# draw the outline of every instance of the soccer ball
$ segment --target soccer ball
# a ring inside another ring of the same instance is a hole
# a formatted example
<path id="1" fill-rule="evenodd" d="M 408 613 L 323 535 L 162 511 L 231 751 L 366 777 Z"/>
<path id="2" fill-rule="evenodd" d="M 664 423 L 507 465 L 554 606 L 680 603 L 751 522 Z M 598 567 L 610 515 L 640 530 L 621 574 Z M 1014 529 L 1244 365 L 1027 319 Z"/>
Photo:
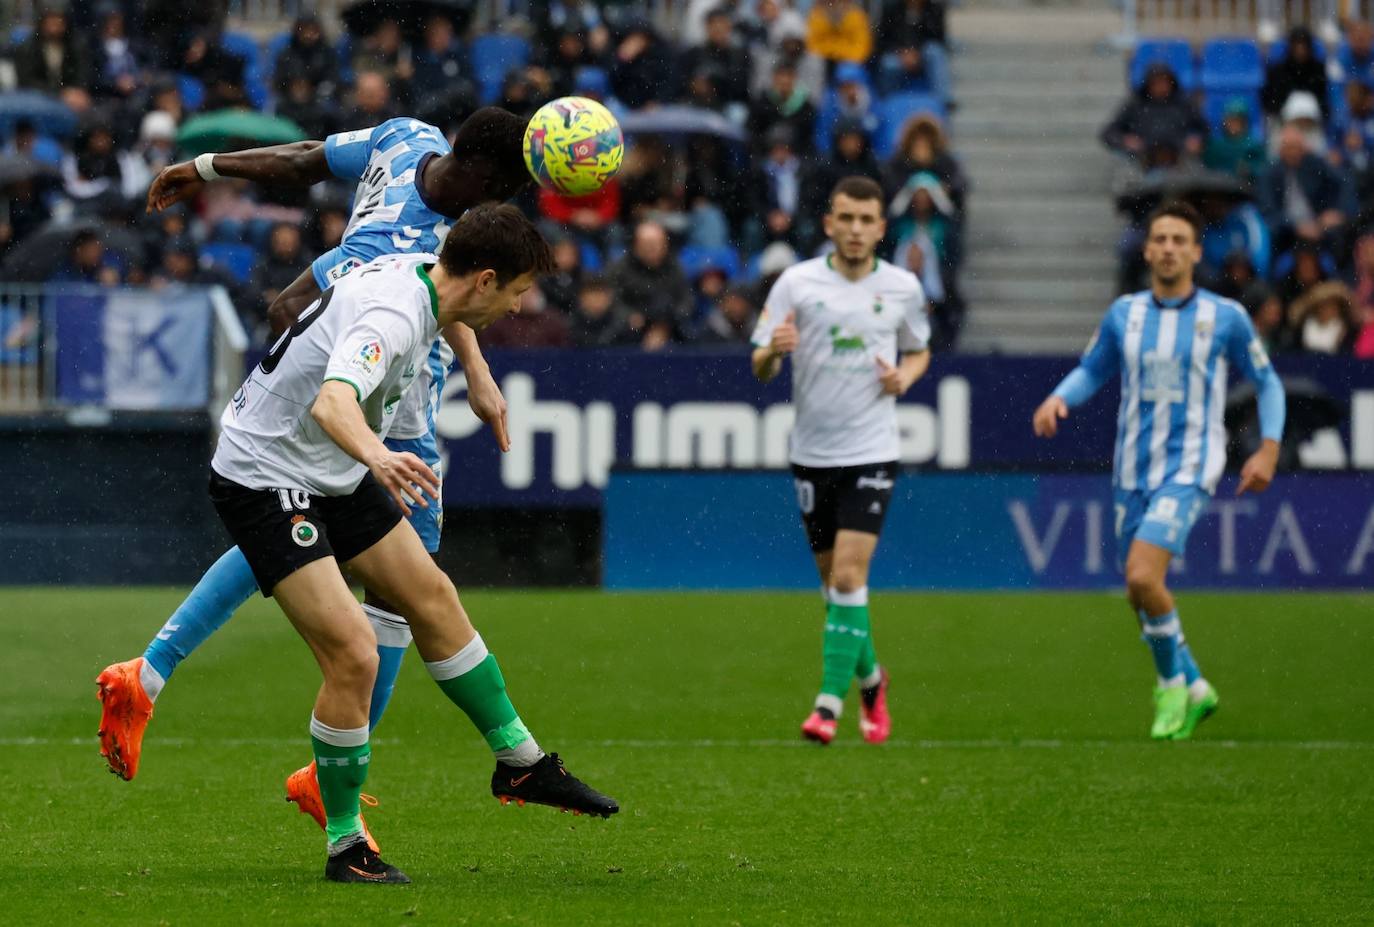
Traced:
<path id="1" fill-rule="evenodd" d="M 523 150 L 526 165 L 531 175 L 542 187 L 567 196 L 581 196 L 597 192 L 618 172 L 623 158 L 624 144 L 620 126 L 610 111 L 596 101 L 581 97 L 564 97 L 545 104 L 532 117 L 524 135 Z"/>

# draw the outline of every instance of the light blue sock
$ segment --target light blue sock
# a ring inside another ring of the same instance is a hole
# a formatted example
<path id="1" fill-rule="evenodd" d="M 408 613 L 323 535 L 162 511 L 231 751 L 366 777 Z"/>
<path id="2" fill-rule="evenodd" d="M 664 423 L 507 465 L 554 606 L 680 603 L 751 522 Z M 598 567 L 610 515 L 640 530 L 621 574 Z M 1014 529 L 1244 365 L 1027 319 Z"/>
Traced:
<path id="1" fill-rule="evenodd" d="M 1201 677 L 1201 671 L 1191 652 L 1190 648 L 1180 631 L 1178 653 L 1180 668 L 1184 675 L 1186 683 L 1190 685 Z"/>
<path id="2" fill-rule="evenodd" d="M 143 657 L 164 679 L 168 679 L 178 665 L 226 622 L 240 606 L 258 590 L 258 586 L 247 561 L 236 546 L 224 553 L 205 574 L 147 647 Z"/>
<path id="3" fill-rule="evenodd" d="M 369 709 L 369 728 L 375 730 L 390 700 L 403 659 L 412 638 L 408 625 L 402 617 L 365 603 L 363 608 L 377 635 L 379 663 Z"/>
<path id="4" fill-rule="evenodd" d="M 1150 647 L 1156 668 L 1160 686 L 1170 686 L 1182 684 L 1184 680 L 1180 656 L 1180 645 L 1182 641 L 1181 627 L 1176 610 L 1161 616 L 1150 617 L 1142 611 L 1140 615 L 1144 640 Z"/>

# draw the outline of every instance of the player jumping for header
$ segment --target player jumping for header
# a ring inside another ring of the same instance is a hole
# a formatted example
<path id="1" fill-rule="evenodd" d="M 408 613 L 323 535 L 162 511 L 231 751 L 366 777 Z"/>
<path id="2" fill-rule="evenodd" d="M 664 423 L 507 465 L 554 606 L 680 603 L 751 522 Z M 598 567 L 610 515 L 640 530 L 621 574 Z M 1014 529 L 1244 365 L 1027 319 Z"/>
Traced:
<path id="1" fill-rule="evenodd" d="M 1151 289 L 1119 298 L 1109 310 L 1079 364 L 1035 411 L 1032 424 L 1038 437 L 1054 437 L 1061 421 L 1119 372 L 1121 388 L 1113 481 L 1116 535 L 1124 563 L 1128 600 L 1152 653 L 1158 678 L 1152 738 L 1186 740 L 1219 705 L 1218 693 L 1202 675 L 1183 634 L 1175 602 L 1165 582 L 1171 559 L 1184 553 L 1188 535 L 1215 490 L 1226 461 L 1226 434 L 1223 424 L 1228 368 L 1233 366 L 1257 386 L 1263 444 L 1244 464 L 1236 494 L 1266 489 L 1274 477 L 1285 418 L 1285 393 L 1243 306 L 1194 286 L 1194 268 L 1201 259 L 1202 218 L 1191 205 L 1175 203 L 1162 206 L 1149 217 L 1144 255 L 1151 272 Z"/>
<path id="2" fill-rule="evenodd" d="M 824 630 L 822 684 L 812 712 L 801 727 L 804 738 L 830 744 L 853 679 L 857 676 L 861 690 L 860 730 L 866 742 L 881 743 L 890 736 L 891 723 L 886 702 L 888 674 L 876 661 L 868 608 L 868 573 L 898 472 L 899 450 L 895 403 L 929 368 L 929 323 L 923 289 L 915 276 L 875 257 L 885 231 L 882 189 L 870 179 L 850 176 L 835 186 L 824 225 L 834 252 L 787 269 L 774 284 L 753 337 L 752 369 L 764 383 L 778 375 L 783 357 L 792 355 L 796 418 L 790 441 L 790 457 L 799 507 L 827 602 Z"/>
<path id="3" fill-rule="evenodd" d="M 436 253 L 454 219 L 480 203 L 508 199 L 530 182 L 521 155 L 525 120 L 491 106 L 478 111 L 461 124 L 451 147 L 437 127 L 404 116 L 371 128 L 298 143 L 225 154 L 208 154 L 163 170 L 148 192 L 148 208 L 153 211 L 196 196 L 214 177 L 234 177 L 280 187 L 304 187 L 333 176 L 358 182 L 354 210 L 340 245 L 320 257 L 277 297 L 268 311 L 277 334 L 287 329 L 328 287 L 358 267 L 382 255 Z M 177 665 L 215 632 L 258 588 L 244 555 L 234 547 L 215 563 L 151 641 L 143 656 L 108 666 L 97 678 L 103 708 L 100 726 L 101 749 L 113 773 L 131 780 L 138 770 L 142 739 L 156 699 Z M 406 393 L 387 441 L 392 450 L 415 453 L 436 473 L 441 460 L 435 430 L 439 401 L 454 351 L 462 363 L 474 412 L 492 426 L 502 450 L 506 449 L 505 404 L 468 327 L 459 322 L 446 327 L 418 372 L 419 385 Z M 369 714 L 374 726 L 385 711 L 411 634 L 403 619 L 385 598 L 370 590 L 363 606 L 377 633 L 380 665 Z M 325 821 L 312 764 L 288 777 L 287 796 L 324 827 Z M 439 549 L 442 508 L 438 502 L 412 510 L 411 522 L 431 554 Z"/>
<path id="4" fill-rule="evenodd" d="M 520 297 L 553 263 L 545 241 L 517 208 L 508 206 L 478 206 L 455 224 L 438 256 L 389 256 L 359 267 L 311 304 L 248 377 L 226 408 L 211 468 L 210 497 L 265 595 L 273 596 L 316 656 L 325 679 L 309 723 L 329 843 L 326 877 L 338 881 L 405 882 L 407 877 L 381 860 L 363 829 L 358 800 L 371 762 L 369 706 L 378 663 L 376 633 L 344 579 L 341 566 L 392 602 L 408 623 L 427 669 L 446 696 L 468 716 L 496 755 L 491 791 L 504 801 L 536 802 L 603 816 L 619 811 L 616 802 L 572 777 L 555 754 L 544 754 L 512 706 L 498 665 L 469 621 L 452 584 L 433 561 L 403 511 L 439 495 L 439 478 L 416 454 L 387 447 L 383 442 L 439 331 L 458 320 L 476 330 L 519 308 Z"/>

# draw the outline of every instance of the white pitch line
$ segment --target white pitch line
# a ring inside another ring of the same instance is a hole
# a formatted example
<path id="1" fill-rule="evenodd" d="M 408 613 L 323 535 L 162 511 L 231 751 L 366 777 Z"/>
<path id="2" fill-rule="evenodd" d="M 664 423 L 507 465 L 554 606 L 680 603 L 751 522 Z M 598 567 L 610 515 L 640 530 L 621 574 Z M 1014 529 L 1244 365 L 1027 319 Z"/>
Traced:
<path id="1" fill-rule="evenodd" d="M 1043 750 L 1137 748 L 1155 748 L 1148 740 L 977 739 L 965 740 L 910 740 L 894 739 L 883 745 L 888 749 L 939 750 L 991 750 L 1014 749 Z M 671 749 L 675 748 L 752 750 L 759 749 L 816 749 L 814 745 L 799 739 L 606 739 L 585 741 L 565 741 L 562 745 L 612 749 Z M 1287 749 L 1311 751 L 1345 751 L 1374 750 L 1374 741 L 1338 741 L 1262 740 L 1250 741 L 1201 739 L 1192 741 L 1184 748 L 1243 749 Z M 292 738 L 152 738 L 148 745 L 175 747 L 294 747 L 306 742 L 306 737 Z M 0 737 L 0 747 L 97 747 L 98 741 L 93 737 L 53 738 L 47 737 Z M 831 744 L 831 748 L 869 748 L 859 741 L 841 741 Z M 398 739 L 379 739 L 373 742 L 375 746 L 393 746 L 406 742 Z"/>

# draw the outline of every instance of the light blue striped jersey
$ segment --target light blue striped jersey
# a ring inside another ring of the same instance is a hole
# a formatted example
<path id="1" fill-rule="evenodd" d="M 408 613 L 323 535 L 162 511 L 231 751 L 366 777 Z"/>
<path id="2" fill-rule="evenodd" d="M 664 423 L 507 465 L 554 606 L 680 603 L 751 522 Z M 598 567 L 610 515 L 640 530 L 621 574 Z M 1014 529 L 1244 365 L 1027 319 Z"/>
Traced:
<path id="1" fill-rule="evenodd" d="M 436 209 L 425 199 L 418 180 L 429 159 L 450 153 L 451 148 L 441 130 L 414 118 L 398 117 L 374 127 L 329 136 L 325 142 L 325 156 L 331 172 L 343 179 L 358 181 L 352 213 L 340 245 L 315 261 L 315 276 L 322 289 L 356 268 L 386 254 L 438 254 L 453 220 Z M 433 433 L 435 418 L 453 353 L 442 338 L 435 341 L 425 369 L 405 397 L 390 434 L 398 439 L 417 438 Z"/>
<path id="2" fill-rule="evenodd" d="M 1223 423 L 1228 371 L 1232 366 L 1260 387 L 1277 376 L 1243 306 L 1205 290 L 1196 290 L 1191 296 L 1172 305 L 1158 301 L 1150 291 L 1123 296 L 1112 305 L 1079 364 L 1099 385 L 1118 372 L 1122 380 L 1115 453 L 1114 484 L 1123 490 L 1154 489 L 1165 483 L 1196 485 L 1213 493 L 1226 463 L 1226 434 Z"/>

